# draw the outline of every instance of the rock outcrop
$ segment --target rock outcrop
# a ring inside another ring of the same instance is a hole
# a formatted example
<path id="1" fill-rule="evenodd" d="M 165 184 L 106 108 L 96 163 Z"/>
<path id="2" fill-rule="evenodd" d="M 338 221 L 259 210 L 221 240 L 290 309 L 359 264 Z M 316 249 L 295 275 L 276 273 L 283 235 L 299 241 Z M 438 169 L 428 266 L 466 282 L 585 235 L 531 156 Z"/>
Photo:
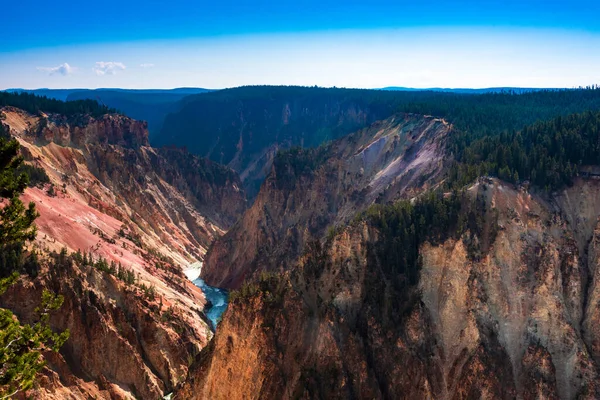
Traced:
<path id="1" fill-rule="evenodd" d="M 65 147 L 74 147 L 81 148 L 88 144 L 97 145 L 107 144 L 133 148 L 149 145 L 148 138 L 147 123 L 143 121 L 138 121 L 119 114 L 106 114 L 98 118 L 82 115 L 76 117 L 68 118 L 59 114 L 42 114 L 36 128 L 38 138 L 49 143 L 55 143 Z"/>
<path id="2" fill-rule="evenodd" d="M 420 248 L 420 271 L 418 283 L 402 293 L 394 292 L 393 278 L 384 274 L 380 258 L 373 256 L 372 250 L 383 238 L 380 231 L 366 222 L 355 223 L 328 239 L 318 268 L 306 263 L 308 253 L 291 272 L 281 275 L 264 275 L 257 283 L 243 288 L 234 298 L 212 343 L 199 355 L 184 386 L 176 393 L 175 399 L 261 399 L 318 398 L 463 399 L 467 398 L 594 399 L 599 397 L 598 283 L 599 181 L 578 179 L 570 189 L 550 196 L 540 196 L 497 180 L 482 179 L 468 190 L 470 198 L 482 199 L 486 212 L 482 218 L 482 235 L 449 236 L 440 241 L 425 241 Z"/>
<path id="3" fill-rule="evenodd" d="M 305 242 L 324 237 L 328 227 L 334 227 L 347 222 L 357 213 L 375 202 L 386 202 L 402 197 L 409 197 L 429 187 L 444 167 L 444 144 L 451 128 L 444 120 L 409 114 L 399 114 L 320 148 L 285 152 L 279 155 L 254 204 L 232 228 L 210 248 L 201 276 L 211 285 L 222 287 L 237 288 L 243 281 L 262 269 L 285 270 L 302 253 Z"/>

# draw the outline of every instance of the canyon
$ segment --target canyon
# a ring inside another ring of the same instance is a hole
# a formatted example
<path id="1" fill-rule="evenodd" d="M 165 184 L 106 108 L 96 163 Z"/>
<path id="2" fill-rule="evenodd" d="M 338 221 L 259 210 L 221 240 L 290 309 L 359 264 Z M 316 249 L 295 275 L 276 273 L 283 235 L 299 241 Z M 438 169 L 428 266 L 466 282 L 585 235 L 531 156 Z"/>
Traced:
<path id="1" fill-rule="evenodd" d="M 250 86 L 223 90 L 186 97 L 179 103 L 179 110 L 167 115 L 160 133 L 153 137 L 153 143 L 159 146 L 166 145 L 185 146 L 191 152 L 228 166 L 239 173 L 249 199 L 253 201 L 270 169 L 277 152 L 294 146 L 315 147 L 327 141 L 333 140 L 367 126 L 374 122 L 391 116 L 394 112 L 397 95 L 391 92 L 387 93 L 363 90 L 264 86 Z"/>
<path id="2" fill-rule="evenodd" d="M 314 90 L 320 102 L 309 106 L 308 88 L 252 88 L 191 96 L 182 100 L 182 113 L 167 117 L 165 141 L 189 139 L 192 132 L 199 132 L 195 149 L 150 146 L 147 124 L 104 108 L 66 114 L 20 109 L 10 105 L 0 108 L 1 119 L 18 143 L 33 180 L 21 197 L 39 210 L 37 238 L 26 245 L 28 254 L 37 254 L 38 270 L 25 273 L 0 298 L 0 307 L 11 310 L 22 323 L 35 323 L 40 296 L 46 289 L 64 297 L 63 307 L 48 320 L 53 331 L 69 330 L 71 336 L 58 353 L 44 350 L 45 366 L 33 387 L 20 398 L 61 399 L 154 399 L 169 395 L 171 399 L 462 399 L 592 399 L 600 397 L 600 307 L 600 181 L 596 176 L 600 114 L 593 111 L 546 120 L 513 132 L 510 127 L 529 120 L 520 107 L 511 111 L 514 120 L 498 125 L 506 110 L 504 101 L 531 101 L 539 116 L 556 116 L 555 98 L 571 103 L 573 92 L 482 96 L 501 105 L 456 111 L 448 118 L 398 110 L 393 99 L 361 91 Z M 592 89 L 577 92 L 590 103 L 577 103 L 577 108 L 596 103 L 600 90 Z M 440 94 L 438 105 L 411 104 L 410 108 L 425 110 L 458 98 Z M 215 118 L 201 132 L 185 128 L 203 122 L 212 112 Z M 438 94 L 416 94 L 423 100 Z M 207 105 L 195 120 L 199 105 Z"/>

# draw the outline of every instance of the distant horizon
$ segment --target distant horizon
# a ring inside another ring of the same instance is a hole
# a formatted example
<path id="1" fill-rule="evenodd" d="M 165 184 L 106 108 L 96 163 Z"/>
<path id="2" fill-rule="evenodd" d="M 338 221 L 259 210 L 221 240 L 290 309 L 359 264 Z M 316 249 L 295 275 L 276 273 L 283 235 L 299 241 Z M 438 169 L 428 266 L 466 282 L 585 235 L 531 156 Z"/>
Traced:
<path id="1" fill-rule="evenodd" d="M 543 90 L 547 89 L 568 90 L 575 90 L 600 85 L 600 80 L 598 83 L 569 87 L 553 87 L 547 86 L 543 87 L 523 86 L 496 86 L 474 87 L 447 87 L 443 86 L 435 87 L 411 87 L 391 85 L 383 87 L 371 87 L 367 88 L 357 87 L 327 86 L 294 84 L 290 85 L 282 84 L 251 84 L 228 87 L 215 88 L 192 86 L 164 87 L 137 87 L 133 88 L 117 87 L 99 87 L 95 88 L 85 87 L 59 87 L 55 88 L 43 87 L 28 88 L 20 87 L 11 87 L 1 88 L 0 91 L 15 91 L 19 90 L 28 91 L 51 90 L 129 90 L 133 91 L 138 90 L 165 90 L 163 91 L 186 89 L 201 89 L 211 91 L 215 91 L 231 89 L 250 86 L 266 86 L 281 87 L 289 86 L 310 88 L 314 87 L 326 89 L 331 89 L 335 88 L 342 89 L 371 90 L 405 89 L 410 90 L 480 90 L 503 89 L 524 89 Z"/>

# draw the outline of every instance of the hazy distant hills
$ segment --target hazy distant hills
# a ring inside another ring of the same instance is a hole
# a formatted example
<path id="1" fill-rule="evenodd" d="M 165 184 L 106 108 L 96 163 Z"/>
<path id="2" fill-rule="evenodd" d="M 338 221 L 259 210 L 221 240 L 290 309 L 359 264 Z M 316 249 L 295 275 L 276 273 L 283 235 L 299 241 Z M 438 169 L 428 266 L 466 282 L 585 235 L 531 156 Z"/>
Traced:
<path id="1" fill-rule="evenodd" d="M 185 87 L 184 88 L 164 89 L 132 89 L 110 88 L 87 89 L 85 88 L 61 89 L 50 89 L 46 88 L 34 89 L 27 89 L 17 88 L 5 89 L 9 92 L 25 92 L 34 94 L 40 96 L 44 96 L 60 100 L 67 101 L 69 96 L 74 93 L 85 93 L 86 98 L 95 99 L 102 91 L 102 95 L 105 95 L 105 92 L 113 92 L 135 94 L 139 95 L 154 94 L 177 95 L 183 96 L 188 95 L 202 93 L 212 91 L 212 89 Z"/>
<path id="2" fill-rule="evenodd" d="M 135 119 L 147 121 L 151 140 L 155 139 L 160 133 L 163 127 L 163 123 L 168 114 L 179 112 L 188 103 L 195 100 L 194 95 L 217 91 L 211 89 L 188 87 L 171 89 L 131 89 L 111 88 L 89 89 L 76 88 L 72 89 L 25 89 L 15 88 L 6 90 L 12 92 L 25 92 L 64 101 L 70 101 L 88 99 L 96 100 L 109 107 L 114 108 Z M 371 91 L 400 92 L 430 92 L 464 94 L 483 94 L 490 93 L 511 92 L 519 94 L 538 91 L 544 89 L 528 88 L 504 87 L 475 89 L 463 88 L 452 89 L 448 88 L 436 88 L 420 89 L 412 88 L 391 86 L 379 89 L 371 89 Z M 184 100 L 188 96 L 192 97 Z"/>
<path id="3" fill-rule="evenodd" d="M 27 89 L 14 88 L 10 89 L 6 89 L 7 92 L 15 92 L 20 93 L 22 92 L 34 94 L 39 96 L 43 96 L 63 101 L 66 101 L 68 96 L 73 93 L 79 91 L 86 91 L 89 89 L 44 89 L 46 88 L 38 89 Z"/>
<path id="4" fill-rule="evenodd" d="M 7 91 L 18 92 L 25 92 L 66 101 L 93 99 L 107 106 L 121 111 L 131 118 L 147 121 L 151 137 L 160 130 L 164 119 L 167 114 L 178 110 L 177 104 L 184 96 L 209 92 L 209 89 L 199 88 L 153 89 L 116 89 L 36 89 L 32 90 L 18 89 L 11 89 Z"/>
<path id="5" fill-rule="evenodd" d="M 87 99 L 94 99 L 110 107 L 115 108 L 123 112 L 128 116 L 135 119 L 147 121 L 151 138 L 161 129 L 164 120 L 167 114 L 178 110 L 178 104 L 180 100 L 189 95 L 204 93 L 211 90 L 199 88 L 179 88 L 170 90 L 150 89 L 135 90 L 115 89 L 103 89 L 76 91 L 68 95 L 67 101 Z"/>
<path id="6" fill-rule="evenodd" d="M 503 87 L 481 88 L 477 89 L 471 88 L 430 88 L 422 89 L 391 86 L 382 88 L 379 90 L 394 91 L 424 91 L 445 92 L 449 93 L 472 94 L 500 93 L 507 92 L 511 92 L 519 94 L 523 93 L 547 90 L 561 90 L 563 89 L 551 88 L 531 88 L 509 87 Z"/>

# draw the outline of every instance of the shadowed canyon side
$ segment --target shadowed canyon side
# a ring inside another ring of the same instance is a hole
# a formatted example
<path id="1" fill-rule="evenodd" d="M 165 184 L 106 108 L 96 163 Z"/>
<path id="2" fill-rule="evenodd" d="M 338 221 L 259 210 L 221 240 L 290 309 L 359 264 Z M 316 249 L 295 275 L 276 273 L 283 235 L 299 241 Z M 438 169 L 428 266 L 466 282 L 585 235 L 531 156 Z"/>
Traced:
<path id="1" fill-rule="evenodd" d="M 410 114 L 399 114 L 324 146 L 314 149 L 297 149 L 280 153 L 276 158 L 272 169 L 253 205 L 227 234 L 217 240 L 209 250 L 201 276 L 211 285 L 236 289 L 246 279 L 263 269 L 272 270 L 285 269 L 293 264 L 309 240 L 324 238 L 328 227 L 347 223 L 359 212 L 375 202 L 393 201 L 401 197 L 410 197 L 426 189 L 439 177 L 444 165 L 444 151 L 446 139 L 451 127 L 444 120 Z"/>
<path id="2" fill-rule="evenodd" d="M 323 247 L 312 247 L 302 258 L 296 268 L 285 274 L 265 274 L 253 283 L 245 285 L 233 298 L 214 340 L 198 357 L 184 386 L 176 393 L 175 399 L 402 398 L 418 399 L 507 398 L 594 399 L 600 397 L 598 343 L 598 253 L 600 181 L 577 178 L 573 186 L 551 196 L 542 197 L 496 179 L 481 179 L 455 200 L 453 196 L 431 200 L 434 218 L 418 222 L 417 234 L 423 235 L 414 264 L 419 278 L 413 279 L 414 270 L 394 271 L 393 256 L 406 260 L 408 251 L 401 244 L 413 235 L 396 231 L 394 215 L 404 218 L 411 206 L 395 206 L 393 213 L 360 220 L 329 238 Z M 386 224 L 372 222 L 387 215 Z"/>
<path id="3" fill-rule="evenodd" d="M 583 111 L 600 109 L 600 93 L 592 87 L 584 90 L 556 90 L 529 92 L 509 92 L 480 94 L 450 93 L 431 91 L 393 91 L 291 86 L 247 86 L 188 96 L 180 101 L 177 111 L 167 116 L 161 132 L 150 139 L 153 145 L 174 145 L 187 148 L 193 153 L 226 165 L 239 172 L 249 200 L 254 200 L 264 179 L 270 172 L 273 160 L 278 150 L 284 150 L 294 146 L 315 147 L 368 126 L 376 121 L 386 119 L 399 112 L 407 112 L 444 118 L 462 131 L 491 134 L 520 129 L 537 121 Z"/>
<path id="4" fill-rule="evenodd" d="M 185 277 L 181 269 L 202 258 L 209 244 L 234 222 L 245 209 L 245 197 L 236 173 L 224 167 L 177 149 L 155 149 L 148 146 L 148 133 L 145 124 L 116 114 L 108 114 L 97 117 L 78 115 L 66 117 L 56 114 L 33 115 L 14 107 L 5 107 L 1 111 L 12 135 L 16 137 L 27 162 L 45 171 L 51 182 L 26 189 L 23 200 L 34 202 L 39 213 L 37 238 L 33 246 L 39 252 L 42 269 L 35 279 L 23 278 L 1 297 L 1 305 L 10 309 L 23 321 L 33 321 L 42 289 L 49 289 L 64 296 L 65 302 L 60 312 L 49 320 L 52 328 L 59 331 L 69 328 L 71 335 L 59 354 L 45 353 L 48 364 L 38 387 L 29 395 L 40 399 L 87 398 L 159 398 L 169 392 L 185 378 L 190 361 L 209 341 L 213 334 L 204 310 L 206 303 L 204 293 Z M 67 255 L 80 250 L 78 255 Z"/>
<path id="5" fill-rule="evenodd" d="M 160 134 L 153 137 L 153 144 L 185 146 L 192 152 L 226 165 L 239 172 L 249 198 L 254 199 L 264 178 L 268 175 L 274 156 L 279 149 L 286 149 L 292 146 L 315 147 L 329 140 L 333 140 L 391 115 L 395 110 L 397 93 L 349 89 L 272 86 L 248 86 L 189 96 L 181 101 L 180 110 L 167 116 Z"/>

